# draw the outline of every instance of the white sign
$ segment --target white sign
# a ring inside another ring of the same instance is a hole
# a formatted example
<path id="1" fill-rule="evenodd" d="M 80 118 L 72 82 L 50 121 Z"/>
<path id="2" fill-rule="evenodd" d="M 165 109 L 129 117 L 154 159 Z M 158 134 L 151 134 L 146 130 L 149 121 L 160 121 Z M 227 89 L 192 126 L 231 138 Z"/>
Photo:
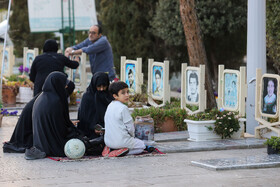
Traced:
<path id="1" fill-rule="evenodd" d="M 62 17 L 61 0 L 28 0 L 28 4 L 29 22 L 31 32 L 54 32 L 59 31 L 62 27 Z M 88 30 L 90 26 L 97 24 L 97 19 L 96 15 L 95 2 L 94 0 L 73 0 L 74 4 L 75 30 Z M 63 27 L 69 27 L 69 11 L 68 0 L 63 0 L 63 17 L 64 19 L 63 23 Z M 72 11 L 72 0 L 70 2 L 71 6 L 70 7 L 70 19 L 73 16 Z M 73 23 L 71 20 L 71 28 Z"/>

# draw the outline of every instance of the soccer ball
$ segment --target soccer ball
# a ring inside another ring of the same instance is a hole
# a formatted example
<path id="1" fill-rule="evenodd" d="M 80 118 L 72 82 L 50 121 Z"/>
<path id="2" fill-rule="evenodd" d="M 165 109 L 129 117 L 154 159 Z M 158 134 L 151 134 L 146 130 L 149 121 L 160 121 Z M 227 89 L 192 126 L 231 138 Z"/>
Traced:
<path id="1" fill-rule="evenodd" d="M 85 146 L 83 142 L 81 140 L 77 139 L 71 139 L 65 144 L 64 149 L 65 155 L 69 158 L 73 159 L 77 159 L 83 157 L 83 156 L 85 153 Z"/>

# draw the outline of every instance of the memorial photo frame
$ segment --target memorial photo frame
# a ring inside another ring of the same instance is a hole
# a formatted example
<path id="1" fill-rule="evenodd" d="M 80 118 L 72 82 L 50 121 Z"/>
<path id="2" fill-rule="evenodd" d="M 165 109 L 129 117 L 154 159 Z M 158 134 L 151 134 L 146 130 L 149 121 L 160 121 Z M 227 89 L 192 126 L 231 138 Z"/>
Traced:
<path id="1" fill-rule="evenodd" d="M 224 71 L 224 76 L 223 95 L 222 99 L 223 103 L 223 108 L 226 110 L 233 111 L 237 111 L 238 109 L 238 103 L 239 105 L 238 99 L 239 87 L 238 89 L 239 81 L 239 72 L 237 71 L 231 70 L 228 72 L 229 71 Z"/>
<path id="2" fill-rule="evenodd" d="M 261 97 L 260 112 L 262 116 L 274 118 L 278 117 L 279 109 L 278 102 L 279 104 L 279 97 L 277 97 L 278 93 L 279 83 L 279 78 L 278 76 L 270 75 L 263 75 L 261 79 Z"/>
<path id="3" fill-rule="evenodd" d="M 224 68 L 224 65 L 219 65 L 218 91 L 218 95 L 217 104 L 219 109 L 222 108 L 225 110 L 234 112 L 238 112 L 240 116 L 245 116 L 246 110 L 245 106 L 246 102 L 247 92 L 246 71 L 246 67 L 241 66 L 239 70 L 227 69 Z"/>
<path id="4" fill-rule="evenodd" d="M 37 56 L 39 55 L 39 49 L 37 48 L 32 49 L 28 49 L 28 47 L 24 47 L 23 51 L 24 57 L 23 56 L 24 61 L 23 62 L 23 66 L 28 68 L 30 69 L 34 60 L 36 57 Z"/>
<path id="5" fill-rule="evenodd" d="M 191 69 L 187 69 L 186 72 L 187 76 L 186 77 L 186 99 L 186 103 L 198 104 L 199 100 L 200 87 L 199 86 L 200 82 L 199 77 L 199 70 Z"/>
<path id="6" fill-rule="evenodd" d="M 155 65 L 151 68 L 153 69 L 152 84 L 152 97 L 155 99 L 159 99 L 160 101 L 163 97 L 163 93 L 164 87 L 163 83 L 164 71 L 162 66 Z"/>
<path id="7" fill-rule="evenodd" d="M 126 83 L 127 84 L 129 89 L 130 95 L 139 94 L 143 93 L 141 87 L 143 83 L 142 62 L 142 58 L 138 58 L 135 60 L 126 59 L 125 55 L 124 57 L 123 55 L 121 58 L 121 75 L 120 80 Z"/>
<path id="8" fill-rule="evenodd" d="M 86 65 L 86 53 L 82 53 L 81 55 L 75 55 L 75 56 L 80 58 L 79 66 L 75 69 L 65 68 L 65 72 L 68 76 L 68 79 L 74 82 L 76 87 L 75 90 L 79 90 L 80 92 L 84 92 L 86 89 L 88 84 L 87 80 Z M 68 57 L 71 59 L 74 57 L 72 56 Z"/>
<path id="9" fill-rule="evenodd" d="M 197 113 L 202 112 L 206 109 L 206 97 L 207 93 L 205 89 L 205 65 L 200 65 L 199 67 L 187 66 L 187 63 L 182 63 L 181 68 L 181 108 L 186 110 L 189 114 L 193 114 Z M 191 111 L 190 106 L 196 106 L 198 110 L 192 110 Z"/>
<path id="10" fill-rule="evenodd" d="M 13 68 L 15 60 L 15 57 L 13 53 L 13 48 L 12 46 L 6 47 L 5 51 L 3 51 L 3 46 L 1 46 L 0 51 L 1 51 L 0 53 L 1 63 L 0 61 L 1 69 L 2 72 L 2 59 L 4 54 L 4 68 L 3 75 L 5 76 L 9 76 L 13 74 Z"/>
<path id="11" fill-rule="evenodd" d="M 255 112 L 255 119 L 259 122 L 259 126 L 255 127 L 255 138 L 262 138 L 262 134 L 265 132 L 269 132 L 271 134 L 276 133 L 278 137 L 279 135 L 280 137 L 280 131 L 279 127 L 280 123 L 279 114 L 280 114 L 279 107 L 279 97 L 278 97 L 280 89 L 279 84 L 280 86 L 280 76 L 276 74 L 267 74 L 267 73 L 262 75 L 262 70 L 258 68 L 256 71 L 256 81 Z M 273 122 L 269 121 L 268 118 L 274 118 Z"/>
<path id="12" fill-rule="evenodd" d="M 156 62 L 152 59 L 148 59 L 148 87 L 147 91 L 148 95 L 148 103 L 153 106 L 156 107 L 160 107 L 164 106 L 167 101 L 170 102 L 170 95 L 169 74 L 169 61 L 160 62 Z M 158 105 L 155 101 L 155 100 L 160 101 L 163 103 L 159 104 Z"/>

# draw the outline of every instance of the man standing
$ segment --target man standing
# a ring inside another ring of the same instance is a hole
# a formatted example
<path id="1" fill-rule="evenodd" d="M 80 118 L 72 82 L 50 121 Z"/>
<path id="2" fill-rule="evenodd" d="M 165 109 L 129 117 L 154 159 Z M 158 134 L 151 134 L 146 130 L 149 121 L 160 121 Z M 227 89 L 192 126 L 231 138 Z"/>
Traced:
<path id="1" fill-rule="evenodd" d="M 92 74 L 94 74 L 97 72 L 108 72 L 110 81 L 114 80 L 115 76 L 115 73 L 113 61 L 113 55 L 111 46 L 108 40 L 107 41 L 107 37 L 102 35 L 102 29 L 100 25 L 94 25 L 90 27 L 88 34 L 89 35 L 87 39 L 86 39 L 82 42 L 74 46 L 66 48 L 65 53 L 66 56 L 73 55 L 79 55 L 83 52 L 87 53 L 89 56 Z"/>

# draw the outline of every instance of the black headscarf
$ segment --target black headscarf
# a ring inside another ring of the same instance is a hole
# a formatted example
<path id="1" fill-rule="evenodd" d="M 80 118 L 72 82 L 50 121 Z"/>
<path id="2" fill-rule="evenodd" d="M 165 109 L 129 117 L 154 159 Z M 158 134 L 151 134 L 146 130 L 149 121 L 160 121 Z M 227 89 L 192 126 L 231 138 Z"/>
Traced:
<path id="1" fill-rule="evenodd" d="M 67 141 L 72 138 L 76 138 L 77 134 L 75 128 L 73 124 L 69 118 L 69 111 L 68 106 L 66 88 L 65 90 L 66 82 L 66 75 L 60 72 L 52 72 L 47 78 L 42 89 L 43 91 L 42 93 L 36 100 L 33 107 L 32 119 L 33 123 L 33 145 L 37 148 L 44 152 L 49 156 L 65 156 L 64 151 L 64 146 Z"/>
<path id="2" fill-rule="evenodd" d="M 43 45 L 43 50 L 44 54 L 46 52 L 57 52 L 58 50 L 58 45 L 56 41 L 57 40 L 51 39 L 47 39 L 49 40 L 46 40 L 44 46 Z"/>
<path id="3" fill-rule="evenodd" d="M 84 134 L 90 138 L 94 138 L 97 137 L 97 136 L 94 131 L 96 124 L 99 124 L 104 127 L 104 117 L 107 107 L 113 99 L 112 95 L 109 93 L 108 89 L 110 82 L 109 84 L 109 79 L 108 74 L 102 72 L 98 72 L 93 75 L 93 76 L 89 85 L 86 92 L 83 95 L 80 106 L 78 112 L 78 120 L 80 120 L 78 127 Z M 107 89 L 103 91 L 97 91 L 97 87 L 102 85 L 107 87 Z"/>

